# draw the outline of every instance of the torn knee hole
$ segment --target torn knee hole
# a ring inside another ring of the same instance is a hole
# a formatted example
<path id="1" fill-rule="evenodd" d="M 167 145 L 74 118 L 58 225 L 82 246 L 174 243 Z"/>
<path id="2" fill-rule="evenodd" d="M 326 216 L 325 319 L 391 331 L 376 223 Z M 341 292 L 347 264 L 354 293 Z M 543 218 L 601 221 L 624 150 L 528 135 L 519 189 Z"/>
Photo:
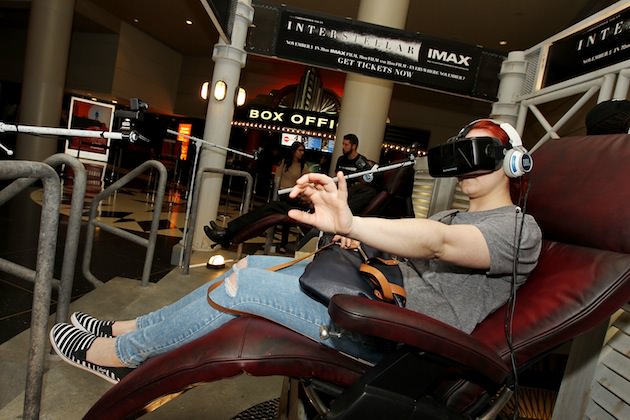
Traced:
<path id="1" fill-rule="evenodd" d="M 234 271 L 229 277 L 225 279 L 225 289 L 227 294 L 231 297 L 235 297 L 237 293 L 238 289 L 238 273 Z"/>
<path id="2" fill-rule="evenodd" d="M 236 271 L 243 269 L 247 267 L 248 263 L 247 257 L 245 257 L 237 262 L 235 265 Z"/>

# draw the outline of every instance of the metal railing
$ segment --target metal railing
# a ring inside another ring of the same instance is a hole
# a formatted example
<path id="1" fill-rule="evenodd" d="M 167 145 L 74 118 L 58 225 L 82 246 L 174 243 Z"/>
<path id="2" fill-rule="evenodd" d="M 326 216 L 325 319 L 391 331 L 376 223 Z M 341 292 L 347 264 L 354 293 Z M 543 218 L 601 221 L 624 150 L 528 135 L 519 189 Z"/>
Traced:
<path id="1" fill-rule="evenodd" d="M 52 290 L 52 281 L 54 265 L 60 203 L 61 197 L 60 181 L 56 172 L 49 164 L 42 162 L 16 161 L 0 162 L 0 179 L 9 179 L 28 178 L 42 181 L 44 189 L 37 255 L 37 269 L 34 276 L 34 292 L 32 307 L 31 330 L 30 346 L 28 356 L 23 415 L 23 419 L 38 419 L 40 410 L 45 357 L 47 346 L 47 328 Z M 3 199 L 9 198 L 9 194 L 4 193 Z M 11 187 L 17 190 L 18 186 Z"/>
<path id="2" fill-rule="evenodd" d="M 147 286 L 149 281 L 155 248 L 160 216 L 165 193 L 167 177 L 167 170 L 161 162 L 154 160 L 148 160 L 112 184 L 94 197 L 91 204 L 87 228 L 85 250 L 83 259 L 82 270 L 84 277 L 96 287 L 100 286 L 104 283 L 95 276 L 90 270 L 95 230 L 97 226 L 102 230 L 147 248 L 142 277 L 142 287 Z M 144 172 L 152 167 L 158 170 L 159 177 L 154 204 L 150 233 L 148 239 L 121 229 L 96 220 L 98 207 L 101 202 L 116 192 Z"/>
<path id="3" fill-rule="evenodd" d="M 49 157 L 43 162 L 54 168 L 65 164 L 73 170 L 73 179 L 71 205 L 66 236 L 60 280 L 52 279 L 52 286 L 59 288 L 56 316 L 56 322 L 67 322 L 68 310 L 71 298 L 81 226 L 81 219 L 87 183 L 87 177 L 85 167 L 78 159 L 63 153 L 59 153 Z M 33 178 L 21 178 L 4 188 L 0 193 L 0 205 L 2 205 L 38 180 Z M 6 260 L 0 259 L 0 270 L 32 282 L 35 280 L 35 271 Z"/>
<path id="4" fill-rule="evenodd" d="M 218 173 L 231 176 L 241 177 L 245 178 L 247 183 L 242 208 L 248 211 L 251 198 L 253 183 L 253 178 L 250 173 L 243 171 L 218 168 L 199 168 L 195 180 L 195 185 L 197 186 L 194 190 L 190 215 L 186 230 L 184 234 L 184 239 L 183 261 L 182 266 L 184 274 L 189 274 L 190 262 L 192 254 L 193 233 L 198 212 L 197 205 L 199 199 L 200 189 L 202 178 L 206 172 L 214 173 Z"/>

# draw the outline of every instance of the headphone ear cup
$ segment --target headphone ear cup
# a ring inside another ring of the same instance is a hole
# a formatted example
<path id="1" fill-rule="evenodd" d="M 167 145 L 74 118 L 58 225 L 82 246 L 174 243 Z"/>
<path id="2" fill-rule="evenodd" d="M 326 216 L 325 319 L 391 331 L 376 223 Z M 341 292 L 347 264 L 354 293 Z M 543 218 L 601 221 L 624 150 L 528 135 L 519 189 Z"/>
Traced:
<path id="1" fill-rule="evenodd" d="M 516 147 L 506 151 L 503 162 L 503 169 L 507 176 L 511 178 L 517 178 L 532 170 L 532 159 L 528 152 L 523 147 Z"/>

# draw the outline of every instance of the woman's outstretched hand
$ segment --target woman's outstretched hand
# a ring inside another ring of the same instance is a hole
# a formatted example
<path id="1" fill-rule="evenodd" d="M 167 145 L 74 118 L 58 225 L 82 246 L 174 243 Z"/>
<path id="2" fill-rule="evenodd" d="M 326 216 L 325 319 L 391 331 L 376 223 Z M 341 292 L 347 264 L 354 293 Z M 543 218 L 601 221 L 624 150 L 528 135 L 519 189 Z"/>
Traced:
<path id="1" fill-rule="evenodd" d="M 342 172 L 337 172 L 338 186 L 333 179 L 323 174 L 311 173 L 304 175 L 298 179 L 289 196 L 295 198 L 301 194 L 310 200 L 314 209 L 313 213 L 308 213 L 295 209 L 289 210 L 288 216 L 299 222 L 312 225 L 325 232 L 329 232 L 346 236 L 350 234 L 353 221 L 353 216 L 347 204 L 347 184 Z"/>

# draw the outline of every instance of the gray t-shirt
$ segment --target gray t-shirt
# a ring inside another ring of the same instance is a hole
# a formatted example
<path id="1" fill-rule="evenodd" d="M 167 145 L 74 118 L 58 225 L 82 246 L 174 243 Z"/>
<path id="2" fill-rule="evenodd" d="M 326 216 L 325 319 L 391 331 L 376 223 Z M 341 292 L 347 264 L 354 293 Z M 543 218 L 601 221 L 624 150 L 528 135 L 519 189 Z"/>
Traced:
<path id="1" fill-rule="evenodd" d="M 476 325 L 508 300 L 512 281 L 514 248 L 521 224 L 522 213 L 516 213 L 516 206 L 507 206 L 492 210 L 476 212 L 457 212 L 447 211 L 436 214 L 430 218 L 449 224 L 471 224 L 477 226 L 483 234 L 490 252 L 490 268 L 485 271 L 458 266 L 438 260 L 410 260 L 405 264 L 400 264 L 407 294 L 407 308 L 430 316 L 466 332 L 471 332 Z M 518 257 L 518 268 L 517 285 L 522 285 L 536 265 L 541 248 L 542 235 L 540 229 L 532 216 L 525 215 Z"/>

